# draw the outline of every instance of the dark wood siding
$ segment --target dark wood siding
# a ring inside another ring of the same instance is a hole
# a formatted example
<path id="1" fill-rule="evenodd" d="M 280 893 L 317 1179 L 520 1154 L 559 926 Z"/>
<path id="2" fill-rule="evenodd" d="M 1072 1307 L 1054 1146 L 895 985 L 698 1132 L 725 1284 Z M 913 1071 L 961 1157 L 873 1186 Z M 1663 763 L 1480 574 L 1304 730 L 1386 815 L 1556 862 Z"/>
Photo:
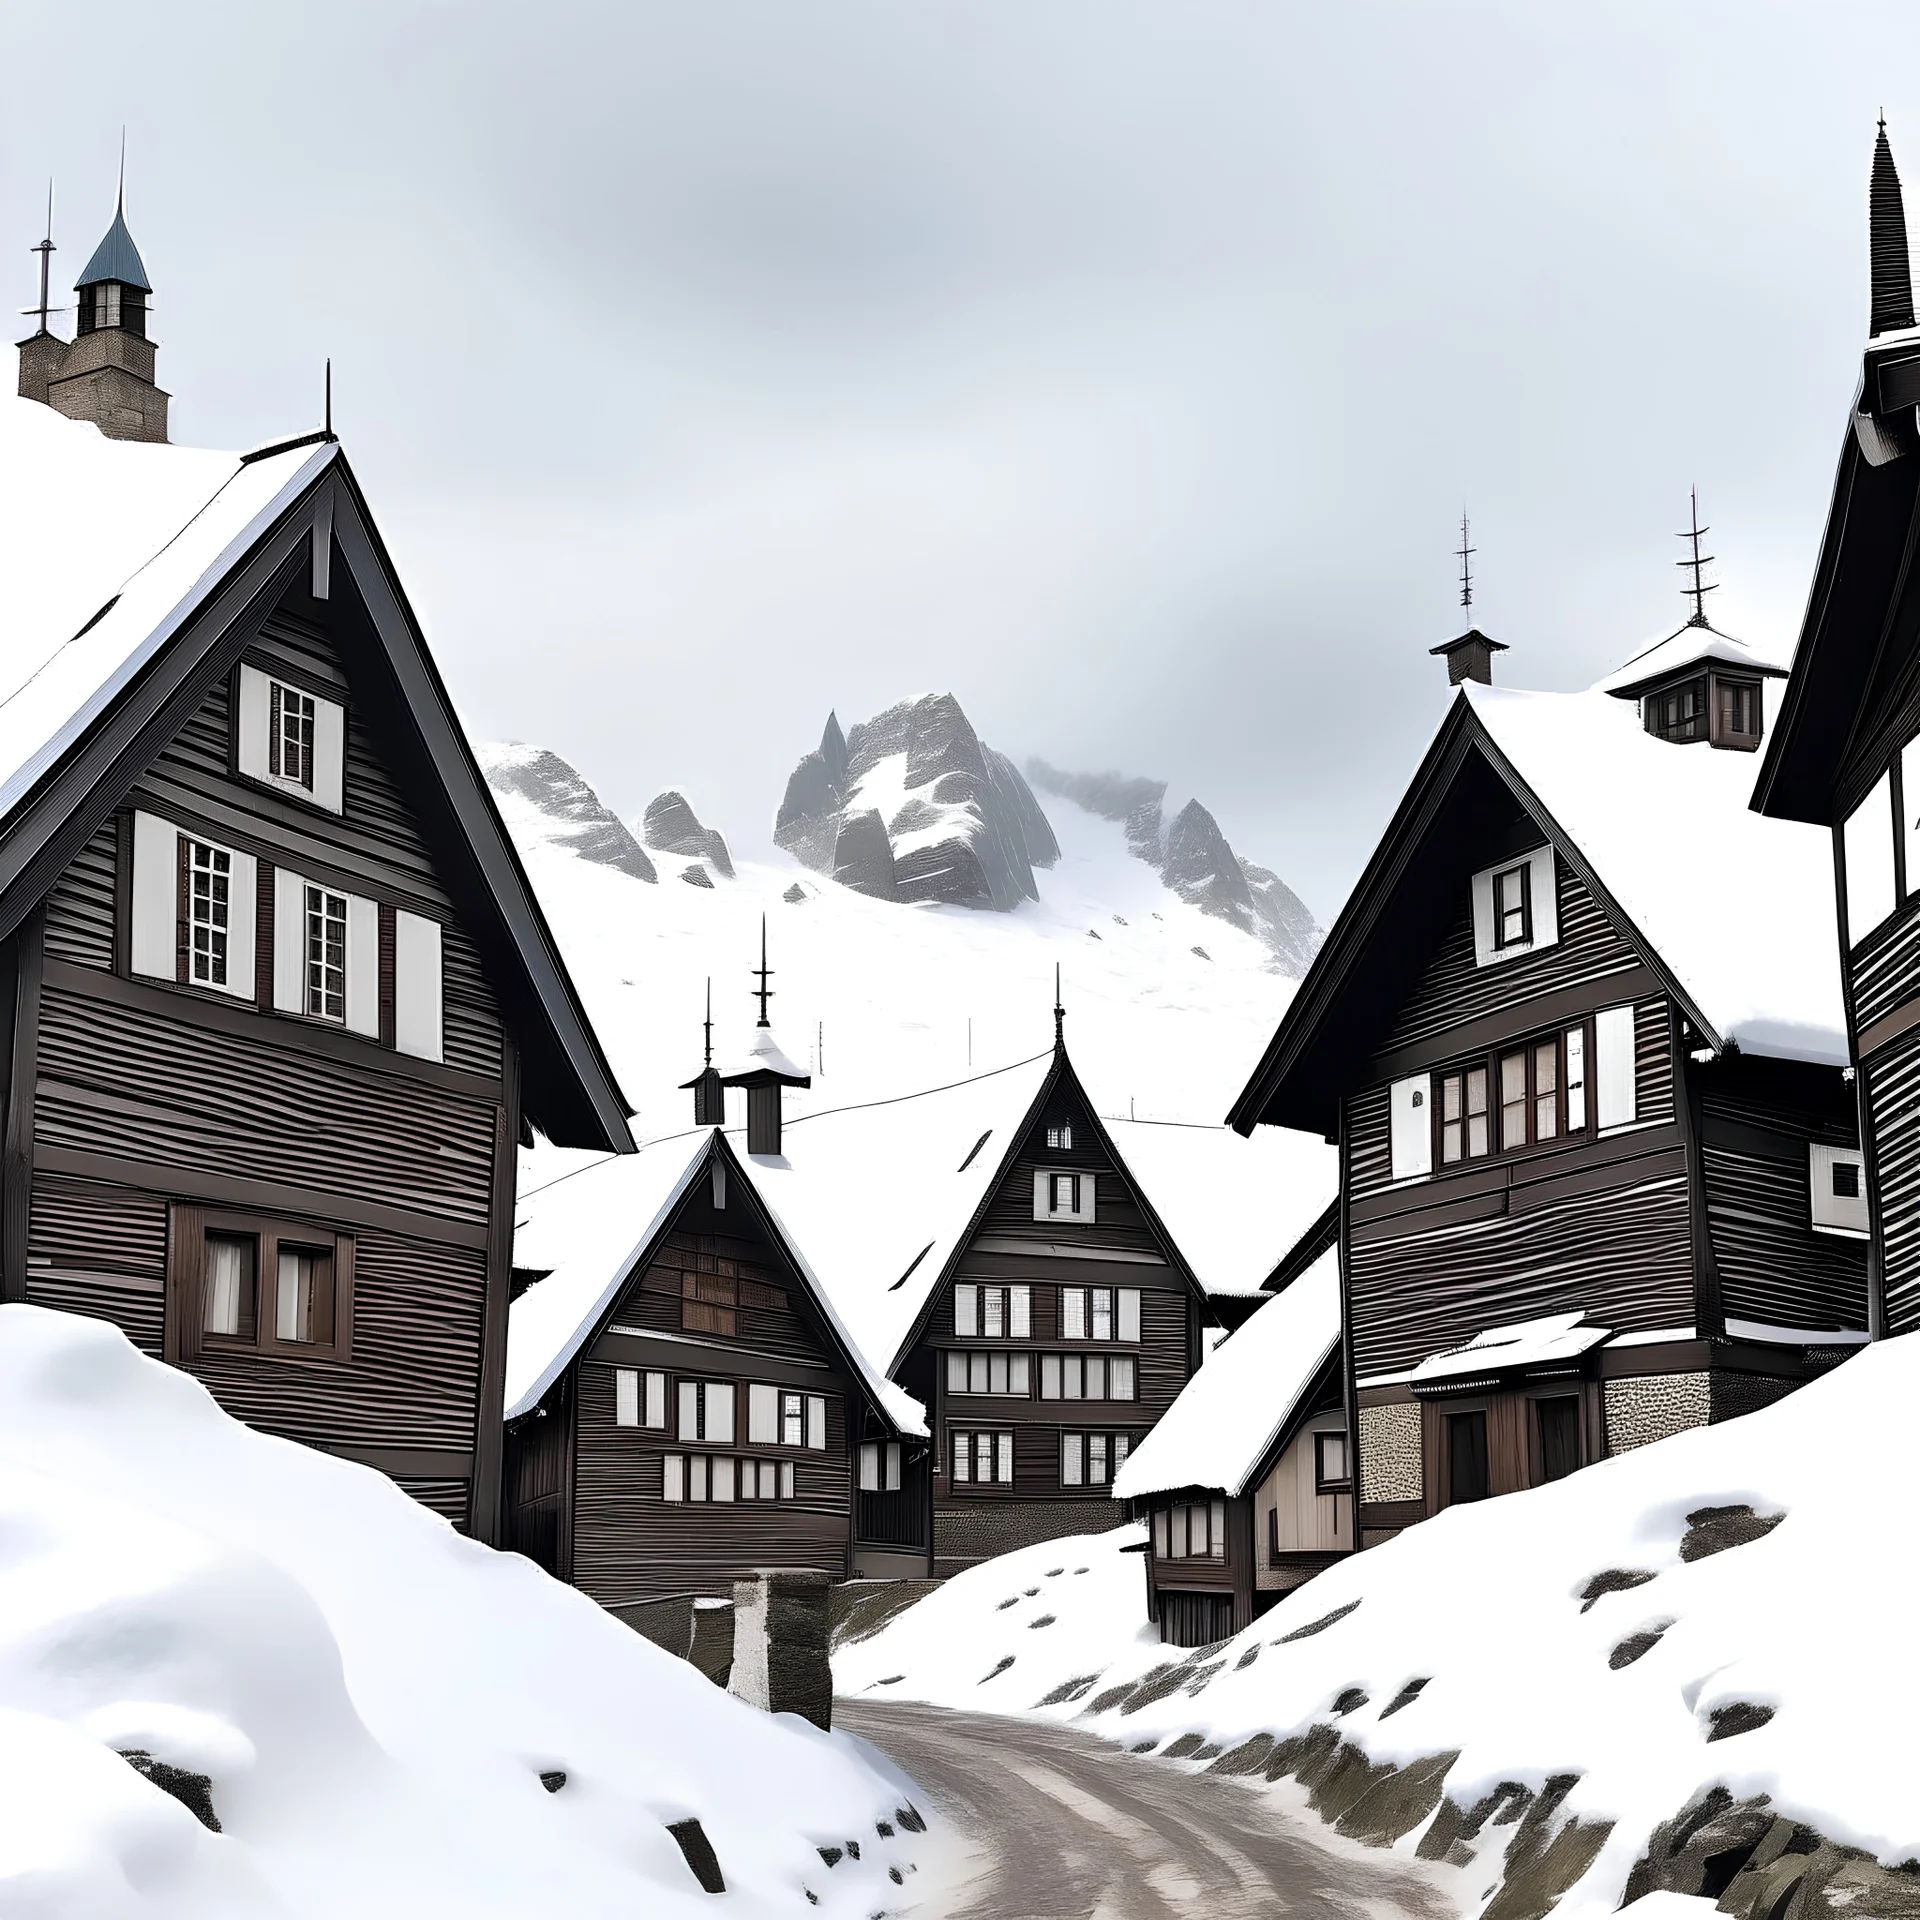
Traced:
<path id="1" fill-rule="evenodd" d="M 1862 1070 L 1868 1075 L 1888 1333 L 1899 1334 L 1920 1329 L 1920 1034 L 1920 1030 L 1900 1038 L 1875 1054 Z"/>
<path id="2" fill-rule="evenodd" d="M 53 958 L 110 972 L 115 963 L 115 916 L 119 834 L 117 821 L 109 818 L 49 892 L 46 908 L 46 953 Z"/>
<path id="3" fill-rule="evenodd" d="M 1613 927 L 1601 905 L 1564 862 L 1557 861 L 1559 930 L 1558 943 L 1531 955 L 1486 967 L 1476 966 L 1470 893 L 1463 877 L 1461 902 L 1443 942 L 1396 1018 L 1383 1053 L 1441 1035 L 1468 1021 L 1505 1012 L 1521 1002 L 1574 987 L 1594 985 L 1593 1007 L 1610 1004 L 1603 985 L 1608 976 L 1632 971 L 1640 964 L 1637 952 Z"/>
<path id="4" fill-rule="evenodd" d="M 1853 951 L 1850 960 L 1857 1032 L 1864 1032 L 1920 995 L 1920 904 L 1909 904 Z M 1910 882 L 1920 881 L 1920 876 L 1910 876 Z"/>

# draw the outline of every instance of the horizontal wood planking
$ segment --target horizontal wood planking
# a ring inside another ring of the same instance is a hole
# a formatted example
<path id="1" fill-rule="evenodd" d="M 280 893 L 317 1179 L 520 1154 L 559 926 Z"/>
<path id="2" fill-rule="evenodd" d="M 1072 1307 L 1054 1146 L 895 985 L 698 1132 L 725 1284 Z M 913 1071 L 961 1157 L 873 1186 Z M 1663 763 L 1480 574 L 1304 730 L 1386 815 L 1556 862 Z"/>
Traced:
<path id="1" fill-rule="evenodd" d="M 773 1260 L 769 1249 L 756 1239 L 677 1229 L 668 1235 L 649 1270 L 629 1285 L 613 1312 L 612 1324 L 649 1332 L 688 1333 L 714 1344 L 713 1358 L 705 1363 L 690 1353 L 684 1363 L 690 1372 L 702 1367 L 726 1373 L 735 1362 L 726 1350 L 735 1345 L 776 1355 L 830 1362 L 832 1353 L 807 1294 Z M 685 1300 L 684 1287 L 689 1278 L 697 1287 L 703 1278 L 734 1285 L 733 1334 L 729 1337 L 708 1327 L 688 1327 L 683 1308 L 720 1304 Z M 742 1299 L 738 1290 L 742 1282 L 757 1290 Z M 769 1292 L 783 1296 L 784 1304 L 773 1305 Z"/>
<path id="2" fill-rule="evenodd" d="M 46 951 L 49 958 L 110 972 L 115 963 L 116 894 L 119 847 L 118 821 L 109 817 L 51 889 L 46 902 Z"/>
<path id="3" fill-rule="evenodd" d="M 1536 1209 L 1350 1243 L 1347 1252 L 1354 1371 L 1359 1378 L 1406 1370 L 1434 1352 L 1457 1346 L 1488 1328 L 1580 1308 L 1596 1322 L 1622 1332 L 1692 1324 L 1694 1315 L 1690 1218 L 1685 1173 L 1678 1168 L 1659 1178 L 1628 1183 L 1599 1194 L 1576 1194 Z"/>
<path id="4" fill-rule="evenodd" d="M 1889 1335 L 1920 1330 L 1920 1032 L 1890 1043 L 1863 1070 L 1868 1076 L 1873 1129 L 1877 1211 L 1882 1241 L 1883 1279 Z"/>
<path id="5" fill-rule="evenodd" d="M 1640 957 L 1633 945 L 1612 927 L 1605 910 L 1575 874 L 1560 861 L 1558 893 L 1559 941 L 1528 956 L 1484 967 L 1476 964 L 1469 885 L 1463 874 L 1459 889 L 1460 901 L 1441 946 L 1398 1015 L 1381 1051 L 1390 1054 L 1471 1021 L 1507 1013 L 1518 1002 L 1584 985 L 1595 988 L 1594 1006 L 1609 1004 L 1603 982 L 1641 967 Z"/>
<path id="6" fill-rule="evenodd" d="M 462 1529 L 466 1528 L 471 1491 L 469 1481 L 456 1479 L 420 1479 L 398 1478 L 395 1483 L 412 1498 Z"/>
<path id="7" fill-rule="evenodd" d="M 162 1188 L 168 1167 L 249 1179 L 311 1192 L 317 1205 L 341 1190 L 377 1194 L 384 1204 L 485 1229 L 493 1180 L 493 1108 L 395 1078 L 358 1072 L 349 1064 L 265 1047 L 238 1035 L 192 1029 L 145 1009 L 110 1004 L 50 983 L 42 997 L 35 1147 L 101 1151 L 149 1165 Z"/>
<path id="8" fill-rule="evenodd" d="M 1661 997 L 1635 1003 L 1636 1079 L 1636 1120 L 1640 1123 L 1671 1120 L 1674 1116 L 1674 1069 L 1668 1001 Z"/>
<path id="9" fill-rule="evenodd" d="M 685 1591 L 729 1596 L 734 1581 L 763 1566 L 820 1567 L 837 1579 L 847 1578 L 851 1530 L 852 1476 L 843 1400 L 829 1396 L 826 1450 L 681 1444 L 668 1432 L 616 1426 L 613 1370 L 587 1362 L 576 1369 L 578 1412 L 573 1489 L 572 1576 L 574 1583 L 602 1604 L 612 1606 Z M 795 1463 L 796 1498 L 790 1502 L 665 1502 L 662 1460 L 668 1452 L 698 1452 Z M 736 1434 L 745 1435 L 745 1394 L 736 1406 Z"/>
<path id="10" fill-rule="evenodd" d="M 1888 925 L 1878 929 L 1849 956 L 1856 1031 L 1865 1033 L 1920 993 L 1920 902 L 1910 902 Z"/>

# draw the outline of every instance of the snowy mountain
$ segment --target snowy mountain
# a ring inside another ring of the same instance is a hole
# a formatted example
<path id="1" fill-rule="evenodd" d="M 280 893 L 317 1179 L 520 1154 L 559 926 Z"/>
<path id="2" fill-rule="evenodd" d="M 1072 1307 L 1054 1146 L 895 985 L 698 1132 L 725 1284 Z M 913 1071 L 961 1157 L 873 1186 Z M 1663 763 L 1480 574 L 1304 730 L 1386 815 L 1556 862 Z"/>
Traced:
<path id="1" fill-rule="evenodd" d="M 1235 854 L 1211 813 L 1193 798 L 1168 821 L 1164 811 L 1166 783 L 1112 772 L 1091 775 L 1064 772 L 1037 758 L 1028 760 L 1027 773 L 1037 786 L 1122 825 L 1133 854 L 1158 870 L 1172 891 L 1204 912 L 1263 938 L 1273 953 L 1275 966 L 1294 979 L 1302 978 L 1324 937 L 1307 907 L 1276 874 Z"/>

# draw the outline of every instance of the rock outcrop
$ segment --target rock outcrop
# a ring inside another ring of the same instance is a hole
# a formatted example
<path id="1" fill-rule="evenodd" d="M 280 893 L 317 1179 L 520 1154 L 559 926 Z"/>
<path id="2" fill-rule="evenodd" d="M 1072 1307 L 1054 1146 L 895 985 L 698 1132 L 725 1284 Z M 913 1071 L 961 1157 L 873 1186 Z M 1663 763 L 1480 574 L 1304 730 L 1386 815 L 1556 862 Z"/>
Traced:
<path id="1" fill-rule="evenodd" d="M 836 715 L 830 714 L 818 748 L 804 756 L 791 774 L 775 823 L 775 841 L 809 866 L 875 898 L 936 901 L 1004 911 L 1038 895 L 1033 869 L 1052 865 L 1060 851 L 1044 812 L 1015 764 L 980 740 L 953 694 L 938 694 L 902 702 L 843 734 Z"/>
<path id="2" fill-rule="evenodd" d="M 614 868 L 643 882 L 656 883 L 658 874 L 638 840 L 571 765 L 547 749 L 514 743 L 485 749 L 482 768 L 490 786 L 504 799 L 524 801 L 557 825 L 549 838 L 586 860 Z"/>
<path id="3" fill-rule="evenodd" d="M 642 834 L 646 845 L 655 851 L 704 859 L 723 877 L 733 878 L 734 870 L 725 838 L 716 830 L 703 827 L 690 803 L 679 791 L 669 789 L 649 803 L 643 815 Z"/>
<path id="4" fill-rule="evenodd" d="M 1277 970 L 1296 978 L 1303 975 L 1324 937 L 1304 903 L 1272 871 L 1237 856 L 1209 810 L 1192 799 L 1168 823 L 1164 815 L 1166 783 L 1110 771 L 1096 774 L 1069 773 L 1032 758 L 1026 769 L 1034 784 L 1123 826 L 1131 853 L 1159 871 L 1167 886 L 1190 904 L 1261 939 L 1270 948 Z"/>

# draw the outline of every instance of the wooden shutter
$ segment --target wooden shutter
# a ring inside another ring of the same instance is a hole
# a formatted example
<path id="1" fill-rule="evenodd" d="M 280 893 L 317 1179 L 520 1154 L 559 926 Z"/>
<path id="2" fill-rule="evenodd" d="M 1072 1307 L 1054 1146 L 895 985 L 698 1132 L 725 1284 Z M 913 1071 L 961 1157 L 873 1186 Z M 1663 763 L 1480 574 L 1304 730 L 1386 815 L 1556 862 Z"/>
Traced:
<path id="1" fill-rule="evenodd" d="M 1010 1338 L 1022 1339 L 1030 1337 L 1031 1317 L 1031 1288 L 1027 1284 L 1010 1286 L 1008 1306 L 1008 1334 Z"/>
<path id="2" fill-rule="evenodd" d="M 179 913 L 178 831 L 172 823 L 139 811 L 134 817 L 130 931 L 130 968 L 137 974 L 170 980 L 177 978 Z"/>
<path id="3" fill-rule="evenodd" d="M 827 1424 L 826 1401 L 823 1396 L 809 1395 L 806 1401 L 806 1445 L 813 1450 L 825 1450 L 827 1446 Z"/>
<path id="4" fill-rule="evenodd" d="M 699 1386 L 696 1382 L 684 1380 L 678 1384 L 678 1438 L 683 1442 L 697 1442 L 701 1437 L 699 1414 Z"/>
<path id="5" fill-rule="evenodd" d="M 779 1400 L 777 1388 L 756 1383 L 748 1386 L 748 1441 L 753 1444 L 777 1444 L 779 1439 Z"/>
<path id="6" fill-rule="evenodd" d="M 268 770 L 274 777 L 283 777 L 282 755 L 284 720 L 282 702 L 282 688 L 278 682 L 269 685 L 268 752 Z"/>
<path id="7" fill-rule="evenodd" d="M 1086 1339 L 1086 1290 L 1082 1288 L 1063 1288 L 1061 1292 L 1061 1337 L 1065 1339 Z"/>
<path id="8" fill-rule="evenodd" d="M 234 720 L 235 736 L 235 762 L 241 775 L 260 780 L 271 780 L 275 775 L 272 685 L 269 676 L 252 666 L 243 664 L 239 671 L 238 698 Z"/>
<path id="9" fill-rule="evenodd" d="M 378 1040 L 380 1033 L 380 998 L 379 907 L 375 902 L 350 895 L 347 900 L 345 991 L 345 1023 L 350 1031 Z"/>
<path id="10" fill-rule="evenodd" d="M 1136 1342 L 1140 1339 L 1140 1289 L 1124 1288 L 1117 1291 L 1117 1336 L 1121 1341 Z"/>
<path id="11" fill-rule="evenodd" d="M 1431 1075 L 1416 1075 L 1392 1083 L 1390 1094 L 1391 1175 L 1394 1180 L 1421 1178 L 1432 1174 Z"/>
<path id="12" fill-rule="evenodd" d="M 957 1337 L 977 1337 L 979 1327 L 978 1304 L 978 1287 L 970 1284 L 957 1284 L 953 1294 L 954 1330 Z"/>
<path id="13" fill-rule="evenodd" d="M 1631 1124 L 1636 1119 L 1637 1081 L 1634 1007 L 1630 1004 L 1602 1009 L 1595 1018 L 1595 1123 L 1600 1130 Z"/>
<path id="14" fill-rule="evenodd" d="M 395 915 L 395 1047 L 400 1052 L 437 1062 L 443 1060 L 443 985 L 440 923 L 402 910 Z"/>
<path id="15" fill-rule="evenodd" d="M 641 1423 L 640 1390 L 640 1373 L 636 1369 L 616 1368 L 615 1373 L 616 1404 L 615 1419 L 617 1425 L 638 1427 Z"/>
<path id="16" fill-rule="evenodd" d="M 306 878 L 286 868 L 274 869 L 273 948 L 273 1008 L 288 1014 L 304 1014 L 306 951 L 305 902 Z"/>
<path id="17" fill-rule="evenodd" d="M 681 1502 L 684 1498 L 684 1456 L 677 1454 L 663 1455 L 663 1498 L 670 1502 Z"/>
<path id="18" fill-rule="evenodd" d="M 648 1371 L 645 1376 L 645 1426 L 651 1429 L 664 1429 L 667 1424 L 665 1391 L 666 1377 L 662 1371 Z"/>
<path id="19" fill-rule="evenodd" d="M 1883 774 L 1865 800 L 1848 817 L 1842 829 L 1846 886 L 1847 936 L 1850 947 L 1858 944 L 1891 914 L 1895 905 L 1894 834 L 1890 774 Z"/>
<path id="20" fill-rule="evenodd" d="M 314 730 L 311 793 L 316 804 L 337 815 L 343 813 L 345 729 L 345 710 L 339 703 L 316 697 L 314 704 Z"/>
<path id="21" fill-rule="evenodd" d="M 226 992 L 237 998 L 251 1001 L 256 999 L 258 882 L 257 860 L 253 855 L 232 850 L 230 867 L 227 979 Z"/>
<path id="22" fill-rule="evenodd" d="M 733 1445 L 735 1437 L 734 1389 L 731 1383 L 707 1382 L 705 1389 L 705 1416 L 703 1438 L 715 1445 Z"/>

